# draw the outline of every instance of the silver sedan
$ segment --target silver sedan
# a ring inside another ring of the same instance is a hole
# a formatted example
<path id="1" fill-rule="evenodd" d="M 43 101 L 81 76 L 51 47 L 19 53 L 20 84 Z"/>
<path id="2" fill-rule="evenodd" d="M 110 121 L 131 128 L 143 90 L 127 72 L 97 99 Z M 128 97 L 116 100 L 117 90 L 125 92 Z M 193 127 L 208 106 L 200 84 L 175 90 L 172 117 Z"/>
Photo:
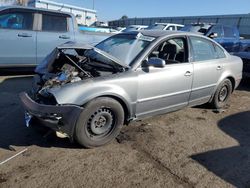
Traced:
<path id="1" fill-rule="evenodd" d="M 21 93 L 20 97 L 25 110 L 27 126 L 34 124 L 42 124 L 55 130 L 59 135 L 68 137 L 89 148 L 100 146 L 109 142 L 117 136 L 122 126 L 134 120 L 178 110 L 188 106 L 192 106 L 209 103 L 216 109 L 224 108 L 231 94 L 239 84 L 242 78 L 242 62 L 240 58 L 230 55 L 220 45 L 206 37 L 190 33 L 167 31 L 139 31 L 115 35 L 101 42 L 95 46 L 83 45 L 69 43 L 57 48 L 37 67 L 31 94 Z"/>

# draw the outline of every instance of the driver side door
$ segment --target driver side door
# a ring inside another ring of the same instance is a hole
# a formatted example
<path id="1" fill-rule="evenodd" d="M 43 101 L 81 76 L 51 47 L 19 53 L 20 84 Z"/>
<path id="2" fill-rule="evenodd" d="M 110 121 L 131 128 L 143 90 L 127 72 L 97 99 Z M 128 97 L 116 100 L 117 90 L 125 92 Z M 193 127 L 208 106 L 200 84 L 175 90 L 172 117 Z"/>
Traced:
<path id="1" fill-rule="evenodd" d="M 193 73 L 193 67 L 192 63 L 188 62 L 188 48 L 187 41 L 185 37 L 176 37 L 163 42 L 164 43 L 158 46 L 163 46 L 171 40 L 176 42 L 172 44 L 178 45 L 178 43 L 183 46 L 179 46 L 177 52 L 176 50 L 176 55 L 182 53 L 184 57 L 181 61 L 174 61 L 170 64 L 166 59 L 166 65 L 161 68 L 150 66 L 142 66 L 137 69 L 138 79 L 138 91 L 136 111 L 136 115 L 138 118 L 152 115 L 161 114 L 172 111 L 180 109 L 188 105 L 189 98 L 190 96 L 192 83 Z M 160 55 L 162 49 L 158 49 Z M 154 49 L 152 53 L 157 54 Z"/>

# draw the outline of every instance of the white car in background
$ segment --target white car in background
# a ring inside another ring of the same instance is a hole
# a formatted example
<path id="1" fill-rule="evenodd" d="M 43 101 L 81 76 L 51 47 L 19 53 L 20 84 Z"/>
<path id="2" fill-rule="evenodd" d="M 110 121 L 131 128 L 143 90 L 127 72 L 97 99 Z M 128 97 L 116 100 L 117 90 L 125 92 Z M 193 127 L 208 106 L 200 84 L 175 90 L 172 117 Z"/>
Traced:
<path id="1" fill-rule="evenodd" d="M 167 30 L 176 31 L 181 29 L 185 26 L 184 25 L 171 23 L 156 23 L 152 25 L 151 25 L 146 28 L 146 30 Z"/>
<path id="2" fill-rule="evenodd" d="M 144 25 L 131 25 L 129 26 L 123 30 L 121 31 L 124 32 L 137 31 L 146 29 L 148 26 Z"/>

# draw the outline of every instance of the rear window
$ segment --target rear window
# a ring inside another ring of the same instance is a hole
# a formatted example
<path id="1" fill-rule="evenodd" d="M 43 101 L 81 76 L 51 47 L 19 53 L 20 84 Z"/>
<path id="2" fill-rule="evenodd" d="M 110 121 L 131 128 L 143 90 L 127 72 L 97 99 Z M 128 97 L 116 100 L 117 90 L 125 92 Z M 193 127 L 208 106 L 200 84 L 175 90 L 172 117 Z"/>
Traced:
<path id="1" fill-rule="evenodd" d="M 59 32 L 67 32 L 68 28 L 67 30 L 67 17 L 63 16 L 49 15 L 43 14 L 42 26 L 42 30 L 44 31 Z"/>

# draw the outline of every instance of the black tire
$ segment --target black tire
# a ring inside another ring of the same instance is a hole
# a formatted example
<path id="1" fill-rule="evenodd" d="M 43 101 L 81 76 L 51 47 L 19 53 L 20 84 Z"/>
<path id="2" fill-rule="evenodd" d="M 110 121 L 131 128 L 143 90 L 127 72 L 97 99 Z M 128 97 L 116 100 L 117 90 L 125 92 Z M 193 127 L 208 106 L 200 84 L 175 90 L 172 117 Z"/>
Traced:
<path id="1" fill-rule="evenodd" d="M 231 95 L 232 91 L 232 84 L 230 80 L 229 79 L 225 79 L 218 87 L 214 95 L 213 99 L 211 103 L 212 107 L 216 109 L 220 109 L 224 107 L 227 103 Z"/>
<path id="2" fill-rule="evenodd" d="M 111 98 L 105 97 L 101 97 L 95 99 L 91 101 L 85 106 L 83 111 L 80 115 L 76 124 L 75 133 L 75 138 L 78 143 L 87 148 L 99 147 L 113 140 L 119 133 L 124 123 L 124 112 L 123 108 L 119 102 Z"/>

